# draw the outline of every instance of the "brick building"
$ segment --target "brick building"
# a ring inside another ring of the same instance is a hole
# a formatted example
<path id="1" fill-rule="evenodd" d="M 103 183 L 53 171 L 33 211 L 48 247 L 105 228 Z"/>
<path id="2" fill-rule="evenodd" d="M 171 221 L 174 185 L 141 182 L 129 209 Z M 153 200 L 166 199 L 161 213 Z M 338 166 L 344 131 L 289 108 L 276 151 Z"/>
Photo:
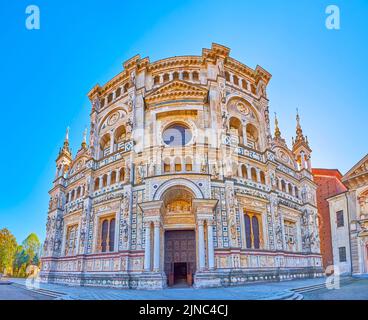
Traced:
<path id="1" fill-rule="evenodd" d="M 319 223 L 320 245 L 323 263 L 323 267 L 325 268 L 330 265 L 333 265 L 333 254 L 331 236 L 331 227 L 329 213 L 329 204 L 326 199 L 328 198 L 346 191 L 347 189 L 341 181 L 342 176 L 338 169 L 327 169 L 315 168 L 311 170 L 314 177 L 314 181 L 317 185 L 317 197 L 318 217 Z"/>

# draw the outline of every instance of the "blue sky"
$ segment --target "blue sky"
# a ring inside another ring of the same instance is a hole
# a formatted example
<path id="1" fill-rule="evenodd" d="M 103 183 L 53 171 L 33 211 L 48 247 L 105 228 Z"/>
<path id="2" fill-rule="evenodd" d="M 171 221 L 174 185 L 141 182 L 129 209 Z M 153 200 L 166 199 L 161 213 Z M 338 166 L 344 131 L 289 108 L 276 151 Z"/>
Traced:
<path id="1" fill-rule="evenodd" d="M 273 75 L 268 90 L 271 113 L 277 111 L 282 133 L 289 143 L 295 132 L 295 108 L 299 108 L 304 132 L 308 135 L 313 152 L 312 163 L 314 167 L 339 168 L 343 174 L 368 152 L 366 129 L 368 114 L 367 103 L 368 99 L 367 60 L 368 2 L 364 0 L 344 1 L 304 0 L 212 1 L 114 1 L 4 0 L 0 14 L 0 73 L 2 123 L 0 130 L 3 140 L 0 160 L 2 179 L 0 186 L 0 228 L 8 227 L 20 242 L 31 232 L 36 232 L 44 240 L 49 189 L 55 172 L 54 161 L 62 144 L 66 127 L 70 126 L 70 140 L 74 152 L 79 148 L 85 127 L 89 125 L 90 105 L 86 95 L 96 83 L 103 84 L 119 72 L 123 62 L 138 53 L 143 57 L 148 55 L 152 61 L 175 55 L 200 55 L 203 47 L 210 48 L 212 41 L 231 47 L 231 56 L 254 68 L 258 63 Z M 39 5 L 41 12 L 41 30 L 30 31 L 25 28 L 25 8 L 31 4 Z M 325 28 L 325 7 L 330 4 L 337 4 L 341 11 L 341 30 L 335 31 Z"/>

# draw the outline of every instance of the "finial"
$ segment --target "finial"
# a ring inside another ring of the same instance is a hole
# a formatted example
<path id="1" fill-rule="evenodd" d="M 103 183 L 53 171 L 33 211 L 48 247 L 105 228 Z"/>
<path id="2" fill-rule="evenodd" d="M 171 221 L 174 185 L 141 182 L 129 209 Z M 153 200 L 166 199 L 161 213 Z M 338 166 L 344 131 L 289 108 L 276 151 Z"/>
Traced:
<path id="1" fill-rule="evenodd" d="M 82 144 L 82 148 L 86 148 L 87 144 L 87 129 L 86 127 L 83 133 L 83 140 L 81 146 Z"/>
<path id="2" fill-rule="evenodd" d="M 65 141 L 69 141 L 69 125 L 66 129 Z"/>
<path id="3" fill-rule="evenodd" d="M 275 115 L 275 137 L 277 138 L 281 137 L 281 133 L 279 128 L 278 125 L 278 121 L 276 112 L 274 113 Z"/>
<path id="4" fill-rule="evenodd" d="M 304 141 L 305 143 L 305 138 L 303 134 L 302 128 L 300 124 L 300 118 L 298 108 L 296 108 L 296 119 L 297 123 L 296 128 L 296 134 L 295 143 L 297 142 Z"/>

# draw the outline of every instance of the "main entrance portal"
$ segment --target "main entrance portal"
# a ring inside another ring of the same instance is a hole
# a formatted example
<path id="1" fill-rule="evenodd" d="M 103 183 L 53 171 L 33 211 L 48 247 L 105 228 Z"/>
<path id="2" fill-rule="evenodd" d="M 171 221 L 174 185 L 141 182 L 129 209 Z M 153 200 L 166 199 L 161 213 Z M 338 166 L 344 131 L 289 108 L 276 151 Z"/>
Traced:
<path id="1" fill-rule="evenodd" d="M 164 267 L 168 280 L 168 285 L 171 286 L 178 284 L 185 284 L 191 286 L 193 282 L 193 276 L 196 266 L 196 257 L 195 234 L 194 230 L 174 230 L 174 231 L 165 231 L 165 263 Z"/>

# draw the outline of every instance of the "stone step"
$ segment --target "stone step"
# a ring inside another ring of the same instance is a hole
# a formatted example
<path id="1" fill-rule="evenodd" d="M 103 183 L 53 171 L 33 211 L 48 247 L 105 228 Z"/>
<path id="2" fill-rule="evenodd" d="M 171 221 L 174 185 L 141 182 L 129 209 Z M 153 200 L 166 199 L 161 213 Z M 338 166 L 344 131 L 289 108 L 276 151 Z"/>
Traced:
<path id="1" fill-rule="evenodd" d="M 55 298 L 62 298 L 66 294 L 58 292 L 40 288 L 32 288 L 22 284 L 16 283 L 13 282 L 12 285 L 23 289 L 35 292 L 41 294 L 49 296 Z"/>
<path id="2" fill-rule="evenodd" d="M 291 290 L 297 293 L 303 293 L 327 288 L 325 283 L 321 283 L 323 284 L 320 284 L 308 286 L 297 288 Z M 348 279 L 341 279 L 340 281 L 340 285 L 350 283 L 354 281 L 355 280 L 350 278 Z"/>

